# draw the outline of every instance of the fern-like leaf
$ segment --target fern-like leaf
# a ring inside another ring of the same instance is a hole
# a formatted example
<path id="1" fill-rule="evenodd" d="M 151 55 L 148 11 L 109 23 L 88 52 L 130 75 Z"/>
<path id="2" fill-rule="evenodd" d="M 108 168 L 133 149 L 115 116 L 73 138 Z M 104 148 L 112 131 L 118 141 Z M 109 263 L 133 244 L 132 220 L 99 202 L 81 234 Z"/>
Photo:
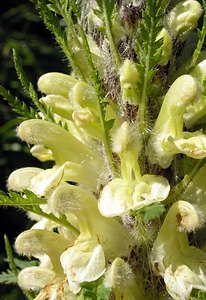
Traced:
<path id="1" fill-rule="evenodd" d="M 145 220 L 150 221 L 160 218 L 165 211 L 166 210 L 164 205 L 162 204 L 157 203 L 152 205 L 151 205 L 141 209 L 139 211 L 135 212 L 134 211 L 134 215 L 143 217 Z"/>
<path id="2" fill-rule="evenodd" d="M 22 86 L 25 92 L 29 95 L 28 90 L 29 92 L 29 82 L 27 77 L 22 67 L 22 64 L 16 50 L 14 48 L 13 50 L 13 56 L 14 64 L 16 71 L 17 75 Z"/>
<path id="3" fill-rule="evenodd" d="M 12 273 L 16 276 L 18 272 L 17 269 L 14 258 L 13 253 L 8 237 L 5 235 L 4 234 L 5 247 L 7 255 L 7 259 L 8 261 L 9 267 Z"/>
<path id="4" fill-rule="evenodd" d="M 61 217 L 56 217 L 54 214 L 50 213 L 46 213 L 38 206 L 31 206 L 27 208 L 27 210 L 40 216 L 50 220 L 57 223 L 58 224 L 71 230 L 77 234 L 79 234 L 79 231 L 70 223 L 68 221 L 64 215 L 60 216 Z"/>
<path id="5" fill-rule="evenodd" d="M 35 194 L 30 191 L 26 190 L 25 192 L 24 190 L 24 196 L 16 192 L 10 191 L 8 194 L 8 195 L 2 191 L 0 191 L 0 206 L 7 206 L 24 207 L 29 208 L 27 207 L 32 206 L 44 204 L 46 203 L 46 200 L 42 198 L 37 197 Z"/>
<path id="6" fill-rule="evenodd" d="M 95 10 L 94 11 L 103 22 L 104 26 L 104 31 L 109 42 L 110 49 L 114 63 L 118 70 L 121 64 L 121 58 L 115 43 L 114 36 L 112 30 L 112 19 L 115 6 L 115 1 L 113 0 L 96 0 L 99 9 Z"/>
<path id="7" fill-rule="evenodd" d="M 47 120 L 53 121 L 53 116 L 51 119 L 51 115 L 47 113 L 47 111 L 41 103 L 40 103 L 38 95 L 33 85 L 28 79 L 23 69 L 23 67 L 19 56 L 15 49 L 13 49 L 13 55 L 15 67 L 17 74 L 18 77 L 24 90 L 28 96 L 29 96 L 37 110 L 41 112 Z"/>
<path id="8" fill-rule="evenodd" d="M 4 271 L 0 273 L 0 284 L 13 284 L 17 285 L 18 281 L 18 274 L 20 270 L 26 267 L 32 266 L 33 265 L 37 265 L 36 261 L 25 261 L 18 259 L 14 258 L 12 249 L 8 239 L 6 235 L 4 235 L 5 245 L 7 255 L 7 259 L 4 260 L 7 261 L 9 265 L 9 269 L 6 272 Z M 24 291 L 25 296 L 30 300 L 34 299 L 34 293 L 29 291 Z"/>
<path id="9" fill-rule="evenodd" d="M 17 284 L 17 277 L 11 270 L 7 270 L 7 272 L 4 272 L 0 273 L 0 284 Z"/>
<path id="10" fill-rule="evenodd" d="M 85 79 L 84 75 L 81 71 L 75 58 L 74 57 L 73 49 L 72 48 L 70 42 L 68 38 L 68 32 L 64 30 L 60 24 L 60 21 L 57 16 L 56 12 L 62 14 L 62 13 L 57 6 L 58 5 L 54 5 L 54 2 L 47 5 L 46 1 L 44 0 L 35 0 L 39 9 L 39 12 L 42 19 L 47 28 L 54 36 L 57 42 L 60 46 L 61 47 L 70 63 L 73 70 L 80 78 Z M 53 14 L 52 10 L 56 10 Z M 51 11 L 50 7 L 51 5 L 52 9 Z M 68 6 L 68 4 L 65 5 Z"/>
<path id="11" fill-rule="evenodd" d="M 137 55 L 139 62 L 137 66 L 139 73 L 140 79 L 140 83 L 138 88 L 140 96 L 140 101 L 137 119 L 140 132 L 144 141 L 146 141 L 148 137 L 148 130 L 150 122 L 148 115 L 148 102 L 151 91 L 152 81 L 156 73 L 157 69 L 156 67 L 160 61 L 163 42 L 163 39 L 157 40 L 157 36 L 163 27 L 163 21 L 162 16 L 167 5 L 169 1 L 165 0 L 163 4 L 161 0 L 146 0 L 146 6 L 142 13 L 142 20 L 139 25 L 137 36 L 135 44 L 135 51 Z"/>
<path id="12" fill-rule="evenodd" d="M 90 71 L 93 86 L 94 86 L 98 99 L 98 109 L 100 121 L 101 129 L 102 127 L 103 137 L 103 141 L 107 158 L 107 160 L 113 174 L 117 173 L 115 165 L 113 161 L 112 153 L 111 149 L 110 140 L 110 131 L 113 126 L 114 122 L 114 120 L 107 120 L 106 113 L 106 107 L 108 104 L 103 94 L 102 83 L 99 73 L 95 66 L 93 62 L 92 55 L 89 45 L 87 37 L 83 28 L 81 25 L 81 21 L 79 18 L 78 30 L 80 35 L 82 39 L 82 43 L 85 54 Z M 76 17 L 80 18 L 78 11 Z M 74 13 L 78 10 L 75 6 L 75 11 L 72 13 Z"/>
<path id="13" fill-rule="evenodd" d="M 163 27 L 162 20 L 162 12 L 163 14 L 162 7 L 160 1 L 152 0 L 146 0 L 146 7 L 142 14 L 142 20 L 140 24 L 136 41 L 136 46 L 135 50 L 139 61 L 139 69 L 142 81 L 143 86 L 142 87 L 142 97 L 147 97 L 149 89 L 149 84 L 151 84 L 151 78 L 154 77 L 154 70 L 160 59 L 161 53 L 162 40 L 157 41 L 157 36 L 162 28 Z M 141 100 L 144 101 L 144 99 Z"/>
<path id="14" fill-rule="evenodd" d="M 0 283 L 7 284 L 17 284 L 17 279 L 18 271 L 15 262 L 12 249 L 9 241 L 7 236 L 5 234 L 4 236 L 5 246 L 9 268 L 10 269 L 5 272 L 2 272 L 0 275 Z"/>
<path id="15" fill-rule="evenodd" d="M 104 11 L 105 10 L 109 19 L 109 22 L 111 22 L 111 19 L 115 4 L 115 1 L 113 0 L 107 0 L 109 1 L 101 0 L 96 0 L 97 3 L 99 7 L 99 11 L 101 14 L 103 19 Z M 111 26 L 111 23 L 110 24 Z"/>
<path id="16" fill-rule="evenodd" d="M 3 98 L 3 99 L 7 101 L 13 111 L 19 115 L 19 118 L 22 120 L 37 118 L 37 114 L 36 110 L 32 107 L 31 106 L 29 107 L 23 102 L 18 99 L 18 98 L 13 96 L 10 92 L 11 91 L 6 90 L 3 86 L 0 85 L 0 94 Z"/>
<path id="17" fill-rule="evenodd" d="M 46 204 L 46 199 L 38 197 L 32 192 L 28 190 L 24 190 L 23 194 L 20 194 L 16 192 L 10 191 L 7 196 L 7 194 L 2 191 L 0 191 L 0 206 L 11 206 L 23 209 L 24 211 L 28 211 L 36 214 L 40 216 L 48 219 L 72 230 L 77 233 L 79 233 L 77 229 L 71 224 L 67 221 L 66 217 L 64 216 L 57 217 L 51 213 L 45 213 L 40 207 L 40 205 L 45 204 Z"/>
<path id="18" fill-rule="evenodd" d="M 191 298 L 189 299 L 194 300 L 206 300 L 206 292 L 201 291 L 197 289 L 193 289 L 191 294 Z"/>

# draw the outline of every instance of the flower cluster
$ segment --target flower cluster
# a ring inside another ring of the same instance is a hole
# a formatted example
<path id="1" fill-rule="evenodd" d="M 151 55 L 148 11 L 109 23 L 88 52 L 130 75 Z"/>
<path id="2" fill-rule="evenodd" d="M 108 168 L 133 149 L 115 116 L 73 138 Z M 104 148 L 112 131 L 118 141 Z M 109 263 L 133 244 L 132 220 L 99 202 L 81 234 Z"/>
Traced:
<path id="1" fill-rule="evenodd" d="M 201 249 L 189 244 L 188 233 L 195 232 L 204 225 L 206 212 L 204 179 L 206 172 L 204 163 L 190 178 L 190 184 L 182 189 L 180 178 L 177 186 L 168 174 L 174 171 L 174 163 L 181 157 L 180 161 L 203 161 L 206 156 L 206 134 L 199 127 L 193 130 L 193 126 L 205 113 L 205 93 L 206 59 L 200 62 L 192 69 L 179 75 L 153 99 L 156 95 L 150 84 L 158 82 L 160 76 L 155 77 L 156 69 L 166 68 L 172 55 L 173 40 L 185 41 L 197 24 L 202 12 L 200 2 L 193 0 L 186 0 L 180 2 L 165 15 L 161 26 L 156 26 L 157 35 L 149 36 L 158 48 L 153 58 L 145 45 L 137 45 L 138 51 L 125 58 L 125 54 L 117 53 L 118 46 L 127 38 L 131 38 L 134 22 L 128 10 L 126 20 L 124 11 L 130 7 L 122 5 L 123 22 L 113 6 L 114 13 L 112 19 L 108 19 L 111 13 L 105 1 L 90 1 L 88 17 L 87 38 L 80 29 L 81 36 L 74 36 L 73 59 L 78 58 L 78 69 L 83 76 L 79 76 L 74 72 L 69 75 L 56 72 L 46 73 L 38 79 L 38 89 L 43 95 L 39 101 L 43 108 L 52 116 L 52 120 L 46 119 L 42 112 L 38 113 L 38 118 L 25 121 L 17 127 L 17 136 L 31 146 L 31 154 L 42 162 L 51 161 L 53 165 L 47 169 L 31 167 L 22 168 L 14 171 L 8 179 L 8 189 L 22 193 L 27 190 L 46 200 L 45 204 L 40 205 L 43 212 L 65 220 L 65 225 L 31 213 L 27 214 L 35 223 L 32 228 L 21 233 L 16 239 L 15 246 L 18 254 L 33 257 L 39 260 L 39 265 L 22 269 L 18 276 L 18 284 L 24 290 L 32 290 L 37 292 L 36 300 L 51 299 L 79 299 L 84 283 L 101 282 L 105 290 L 111 295 L 107 298 L 128 300 L 153 299 L 151 295 L 154 289 L 149 287 L 150 276 L 163 277 L 165 288 L 158 297 L 166 300 L 165 291 L 175 300 L 188 300 L 194 288 L 206 292 L 206 253 Z M 155 108 L 152 112 L 155 117 L 153 124 L 146 128 L 148 116 L 144 108 L 151 102 Z M 148 23 L 147 13 L 159 7 L 159 1 L 152 0 L 150 5 L 146 0 L 146 7 L 142 15 Z M 148 219 L 144 217 L 148 211 L 165 205 L 166 215 L 158 214 Z M 106 38 L 102 39 L 91 35 L 101 26 L 105 26 Z M 140 241 L 144 231 L 151 231 L 151 236 L 145 235 L 147 248 Z M 147 29 L 144 23 L 140 27 L 140 40 Z M 140 4 L 133 0 L 131 7 L 140 11 Z M 142 63 L 141 54 L 147 50 L 146 64 Z M 108 60 L 112 63 L 113 69 L 108 72 Z M 183 184 L 187 178 L 188 174 L 183 174 Z M 110 90 L 115 84 L 114 93 Z M 115 82 L 110 82 L 109 75 Z M 136 114 L 132 117 L 132 109 Z M 144 265 L 149 266 L 144 271 Z"/>
<path id="2" fill-rule="evenodd" d="M 19 276 L 19 285 L 26 289 L 40 289 L 50 285 L 51 289 L 47 287 L 47 295 L 62 293 L 63 286 L 66 285 L 65 274 L 67 278 L 69 287 L 65 288 L 75 294 L 79 292 L 81 282 L 88 282 L 96 280 L 104 274 L 107 263 L 116 257 L 128 257 L 131 244 L 130 236 L 122 225 L 116 219 L 108 219 L 101 215 L 98 209 L 98 203 L 94 193 L 98 190 L 99 180 L 105 164 L 101 151 L 96 151 L 92 149 L 95 145 L 91 138 L 85 134 L 84 128 L 77 126 L 74 120 L 79 112 L 79 103 L 77 109 L 70 103 L 70 97 L 74 99 L 74 92 L 78 97 L 78 102 L 84 101 L 85 90 L 81 89 L 82 82 L 78 82 L 70 76 L 62 74 L 52 73 L 43 75 L 39 80 L 38 86 L 41 91 L 49 94 L 41 100 L 48 105 L 49 99 L 59 99 L 61 107 L 63 97 L 65 101 L 64 108 L 57 108 L 58 102 L 56 101 L 54 117 L 63 122 L 67 122 L 67 130 L 54 123 L 37 119 L 25 121 L 18 127 L 17 133 L 20 138 L 33 146 L 30 152 L 41 161 L 54 160 L 55 162 L 52 168 L 44 170 L 39 168 L 29 167 L 16 170 L 10 176 L 8 180 L 8 188 L 22 193 L 26 188 L 39 196 L 47 198 L 47 204 L 42 206 L 43 211 L 59 216 L 64 215 L 72 226 L 70 230 L 43 218 L 39 220 L 34 214 L 30 217 L 38 222 L 29 230 L 22 233 L 17 239 L 15 245 L 18 253 L 38 258 L 41 262 L 39 267 L 33 267 L 23 270 Z M 62 115 L 71 110 L 71 106 L 73 110 L 66 120 Z M 26 281 L 31 272 L 33 281 Z M 39 294 L 40 299 L 45 292 Z M 53 231 L 55 227 L 59 234 Z M 88 90 L 93 88 L 87 85 Z M 76 87 L 76 83 L 80 88 Z"/>

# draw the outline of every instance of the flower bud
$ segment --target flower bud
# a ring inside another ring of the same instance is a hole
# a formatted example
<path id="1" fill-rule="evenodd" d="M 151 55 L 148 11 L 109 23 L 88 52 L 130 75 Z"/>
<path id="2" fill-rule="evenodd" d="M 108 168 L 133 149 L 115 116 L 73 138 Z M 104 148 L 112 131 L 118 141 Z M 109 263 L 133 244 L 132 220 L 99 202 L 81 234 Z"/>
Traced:
<path id="1" fill-rule="evenodd" d="M 140 169 L 138 161 L 138 154 L 140 153 L 142 146 L 141 139 L 136 128 L 130 125 L 126 122 L 123 122 L 119 128 L 115 131 L 112 137 L 113 139 L 113 151 L 116 152 L 119 156 L 121 160 L 121 174 L 123 179 L 127 181 L 131 181 L 135 179 L 134 178 L 138 181 L 141 177 L 140 173 Z"/>
<path id="2" fill-rule="evenodd" d="M 140 135 L 139 136 L 136 127 L 134 127 L 130 126 L 126 121 L 121 124 L 121 125 L 114 133 L 112 139 L 113 137 L 113 144 L 112 142 L 113 150 L 114 152 L 121 155 L 124 151 L 134 148 L 135 148 L 137 154 L 140 152 L 142 144 L 141 142 Z"/>
<path id="3" fill-rule="evenodd" d="M 18 285 L 24 290 L 30 290 L 37 291 L 42 289 L 47 285 L 51 284 L 54 279 L 55 279 L 56 275 L 52 270 L 46 268 L 40 267 L 30 267 L 23 269 L 18 275 Z"/>
<path id="4" fill-rule="evenodd" d="M 74 137 L 71 133 L 59 126 L 53 123 L 47 121 L 36 119 L 31 119 L 20 124 L 17 131 L 20 138 L 25 141 L 29 144 L 41 144 L 52 151 L 52 154 L 57 164 L 61 164 L 67 161 L 71 161 L 76 163 L 80 163 L 91 162 L 96 158 L 95 164 L 98 164 L 99 159 L 98 155 L 91 150 L 88 146 L 82 143 Z"/>
<path id="5" fill-rule="evenodd" d="M 98 99 L 95 91 L 93 87 L 86 83 L 81 81 L 78 81 L 73 87 L 70 92 L 69 96 L 73 105 L 76 106 L 78 105 L 79 106 L 83 108 L 89 108 L 97 111 L 98 109 Z"/>
<path id="6" fill-rule="evenodd" d="M 185 201 L 177 201 L 172 206 L 168 212 L 162 226 L 154 243 L 151 258 L 154 272 L 162 276 L 165 282 L 168 293 L 175 299 L 183 299 L 185 300 L 190 298 L 190 294 L 193 288 L 197 288 L 204 291 L 206 290 L 206 267 L 205 263 L 206 259 L 206 253 L 195 247 L 189 245 L 189 241 L 186 233 L 199 228 L 200 223 L 199 222 L 200 218 L 198 210 L 191 204 Z"/>
<path id="7" fill-rule="evenodd" d="M 119 70 L 121 88 L 122 90 L 122 100 L 125 102 L 129 102 L 127 103 L 132 104 L 136 105 L 139 104 L 138 85 L 140 81 L 138 70 L 136 66 L 133 62 L 128 59 L 126 59 L 123 63 Z"/>
<path id="8" fill-rule="evenodd" d="M 198 86 L 199 86 L 199 94 L 196 100 L 192 103 L 187 106 L 184 115 L 184 121 L 187 128 L 191 127 L 203 117 L 205 116 L 206 106 L 206 100 L 204 82 L 206 75 L 206 60 L 202 60 L 190 73 L 190 75 L 193 76 L 196 81 Z"/>
<path id="9" fill-rule="evenodd" d="M 57 274 L 62 274 L 62 269 L 60 263 L 60 254 L 64 251 L 68 244 L 68 241 L 58 234 L 48 230 L 36 229 L 31 229 L 21 233 L 17 238 L 15 242 L 15 247 L 18 253 L 23 255 L 30 256 L 38 257 L 39 256 L 48 255 L 51 260 L 54 269 Z"/>
<path id="10" fill-rule="evenodd" d="M 21 168 L 16 170 L 11 173 L 8 179 L 8 183 L 7 181 L 8 187 L 11 191 L 12 190 L 19 192 L 21 192 L 25 189 L 29 189 L 30 188 L 32 179 L 43 171 L 42 169 L 33 167 L 24 167 L 26 168 Z"/>
<path id="11" fill-rule="evenodd" d="M 134 274 L 131 269 L 131 268 L 128 263 L 124 262 L 124 260 L 120 258 L 116 258 L 108 269 L 105 275 L 104 284 L 107 288 L 112 288 L 116 297 L 116 299 L 118 295 L 120 299 L 134 299 L 143 300 L 145 299 L 145 295 L 143 294 L 141 285 L 142 283 L 139 275 L 138 282 L 136 282 Z"/>
<path id="12" fill-rule="evenodd" d="M 73 57 L 77 64 L 79 69 L 84 76 L 87 82 L 92 81 L 91 74 L 91 68 L 89 67 L 87 58 L 84 50 L 83 49 L 83 45 L 81 48 L 77 49 L 78 50 L 74 52 Z M 104 69 L 102 61 L 102 54 L 100 49 L 97 45 L 93 38 L 90 35 L 87 39 L 89 46 L 92 58 L 93 63 L 95 67 L 98 71 L 101 78 L 102 78 L 104 73 Z"/>
<path id="13" fill-rule="evenodd" d="M 170 32 L 171 32 L 172 36 L 179 36 L 181 40 L 185 40 L 190 32 L 195 28 L 197 27 L 197 24 L 202 12 L 201 6 L 199 2 L 195 0 L 187 0 L 179 2 L 171 11 L 170 10 L 166 18 L 166 23 Z"/>
<path id="14" fill-rule="evenodd" d="M 101 140 L 103 139 L 102 129 L 101 128 L 99 120 L 93 116 L 89 108 L 84 108 L 86 109 L 80 109 L 76 111 L 73 112 L 72 117 L 74 121 L 77 126 L 82 128 L 87 134 L 94 138 Z"/>
<path id="15" fill-rule="evenodd" d="M 72 120 L 71 119 L 71 117 L 74 110 L 74 108 L 71 104 L 68 98 L 64 97 L 60 95 L 56 95 L 50 94 L 40 99 L 40 103 L 41 103 L 49 109 L 54 113 L 64 118 Z"/>
<path id="16" fill-rule="evenodd" d="M 163 44 L 161 50 L 161 57 L 159 63 L 162 66 L 166 66 L 169 61 L 170 57 L 172 53 L 172 39 L 168 31 L 164 28 L 163 28 L 157 36 L 156 41 L 163 39 Z"/>
<path id="17" fill-rule="evenodd" d="M 119 216 L 123 215 L 127 213 L 131 210 L 136 210 L 154 203 L 162 201 L 166 199 L 169 193 L 170 187 L 168 182 L 165 178 L 161 176 L 149 175 L 143 175 L 139 182 L 126 182 L 122 179 L 116 178 L 109 182 L 103 189 L 98 203 L 101 214 L 106 217 L 110 217 Z"/>
<path id="18" fill-rule="evenodd" d="M 198 86 L 196 80 L 190 75 L 182 75 L 176 79 L 174 83 L 172 84 L 164 98 L 162 106 L 153 129 L 153 132 L 150 138 L 149 145 L 149 159 L 151 163 L 158 163 L 163 168 L 167 168 L 171 163 L 175 154 L 180 153 L 184 153 L 189 156 L 198 158 L 198 152 L 205 156 L 204 137 L 199 131 L 186 137 L 183 131 L 183 116 L 187 106 L 193 101 L 195 100 L 198 94 Z M 195 141 L 193 141 L 193 137 L 200 140 L 197 146 Z"/>
<path id="19" fill-rule="evenodd" d="M 41 92 L 47 95 L 53 94 L 54 95 L 60 95 L 67 98 L 71 88 L 72 88 L 77 81 L 78 80 L 73 77 L 62 73 L 54 72 L 49 72 L 51 73 L 47 73 L 41 76 L 38 81 L 38 87 Z"/>
<path id="20" fill-rule="evenodd" d="M 106 286 L 117 289 L 124 289 L 128 287 L 134 283 L 135 279 L 135 277 L 128 263 L 124 262 L 124 260 L 120 258 L 116 258 L 112 263 L 107 272 L 105 277 L 105 281 L 104 282 Z"/>

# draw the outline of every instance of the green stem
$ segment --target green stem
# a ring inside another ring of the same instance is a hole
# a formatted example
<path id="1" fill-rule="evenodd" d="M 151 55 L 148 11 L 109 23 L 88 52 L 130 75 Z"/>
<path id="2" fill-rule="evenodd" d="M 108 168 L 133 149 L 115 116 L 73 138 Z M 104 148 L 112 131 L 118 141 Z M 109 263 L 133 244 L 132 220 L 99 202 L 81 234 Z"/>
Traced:
<path id="1" fill-rule="evenodd" d="M 99 102 L 98 108 L 99 110 L 100 123 L 103 133 L 103 141 L 105 150 L 106 158 L 107 156 L 107 161 L 110 167 L 114 177 L 116 177 L 118 174 L 115 164 L 113 160 L 112 150 L 111 149 L 110 138 L 105 127 L 105 120 L 104 115 L 103 108 L 101 104 L 104 100 L 103 99 L 100 95 L 100 86 L 96 86 L 96 91 L 98 96 Z"/>
<path id="2" fill-rule="evenodd" d="M 115 300 L 122 300 L 122 293 L 116 289 L 115 292 Z"/>
<path id="3" fill-rule="evenodd" d="M 142 171 L 145 172 L 147 163 L 146 160 L 146 145 L 149 137 L 149 133 L 148 110 L 148 94 L 149 86 L 150 82 L 152 79 L 150 75 L 151 70 L 150 61 L 152 53 L 152 44 L 154 41 L 154 20 L 155 19 L 151 18 L 151 22 L 152 24 L 151 29 L 149 33 L 149 40 L 148 47 L 145 59 L 144 73 L 143 82 L 142 87 L 143 85 L 137 116 L 137 125 L 142 138 L 142 146 L 143 144 L 141 155 L 142 159 L 141 160 L 142 167 Z"/>
<path id="4" fill-rule="evenodd" d="M 65 41 L 63 38 L 61 42 L 58 42 L 58 37 L 56 37 L 57 42 L 61 45 L 63 50 L 67 57 L 72 67 L 72 68 L 77 75 L 84 81 L 86 81 L 85 75 L 82 72 L 75 60 L 73 54 L 68 45 L 68 41 Z"/>
<path id="5" fill-rule="evenodd" d="M 34 209 L 32 206 L 30 206 L 26 208 L 26 210 L 36 214 L 52 221 L 63 226 L 64 227 L 69 228 L 67 229 L 71 230 L 77 234 L 79 234 L 79 230 L 77 229 L 70 223 L 64 218 L 59 218 L 54 215 L 50 213 L 49 214 L 42 211 L 40 207 L 36 206 Z"/>
<path id="6" fill-rule="evenodd" d="M 114 162 L 110 143 L 110 139 L 107 128 L 106 129 L 105 111 L 105 107 L 104 98 L 102 94 L 101 82 L 98 71 L 95 67 L 93 63 L 92 57 L 87 38 L 83 29 L 79 24 L 79 31 L 81 36 L 83 40 L 83 44 L 88 62 L 88 63 L 90 67 L 93 81 L 96 92 L 98 99 L 98 107 L 100 122 L 101 127 L 103 135 L 103 141 L 105 150 L 106 158 L 107 156 L 107 161 L 109 165 L 114 176 L 117 176 L 117 170 Z"/>
<path id="7" fill-rule="evenodd" d="M 104 20 L 106 32 L 106 35 L 108 39 L 112 56 L 113 59 L 117 68 L 119 68 L 122 62 L 121 63 L 121 58 L 119 53 L 116 47 L 113 34 L 111 28 L 111 23 L 108 17 L 106 6 L 104 0 L 103 2 L 103 6 Z"/>
<path id="8" fill-rule="evenodd" d="M 143 87 L 141 95 L 139 108 L 138 111 L 138 119 L 140 132 L 143 138 L 143 141 L 145 141 L 148 135 L 148 124 L 147 115 L 148 95 L 148 89 L 150 66 L 150 62 L 151 54 L 152 44 L 154 40 L 154 21 L 152 17 L 151 22 L 152 24 L 151 29 L 149 34 L 149 38 L 148 49 L 145 60 L 145 70 L 143 80 Z"/>
<path id="9" fill-rule="evenodd" d="M 18 274 L 18 271 L 15 263 L 12 249 L 8 238 L 6 234 L 4 234 L 4 239 L 6 252 L 8 260 L 9 267 L 12 272 L 16 275 Z"/>
<path id="10" fill-rule="evenodd" d="M 86 81 L 86 79 L 84 75 L 80 69 L 74 58 L 73 52 L 69 44 L 66 32 L 62 32 L 62 29 L 59 23 L 59 21 L 57 17 L 55 17 L 48 7 L 45 2 L 45 0 L 36 0 L 39 8 L 39 12 L 41 17 L 45 24 L 48 30 L 50 30 L 55 37 L 57 42 L 60 46 L 64 52 L 70 63 L 72 68 L 77 75 L 83 80 Z"/>
<path id="11" fill-rule="evenodd" d="M 206 33 L 206 14 L 204 14 L 203 23 L 203 24 L 201 32 L 199 32 L 199 39 L 195 50 L 193 54 L 191 63 L 190 64 L 190 69 L 194 68 L 197 63 L 202 47 L 205 39 Z M 204 12 L 206 9 L 206 1 L 204 0 L 203 1 Z"/>
<path id="12" fill-rule="evenodd" d="M 27 298 L 29 300 L 34 300 L 34 296 L 35 297 L 33 293 L 34 292 L 27 291 L 23 291 L 23 293 Z"/>
<path id="13" fill-rule="evenodd" d="M 164 204 L 169 205 L 170 205 L 176 201 L 178 197 L 182 194 L 194 177 L 199 169 L 202 163 L 202 160 L 198 160 L 195 165 L 190 174 L 186 174 L 182 180 L 174 187 L 170 193 L 169 197 L 168 197 L 164 203 Z"/>
<path id="14" fill-rule="evenodd" d="M 62 15 L 64 19 L 66 24 L 67 32 L 68 37 L 71 37 L 74 43 L 77 47 L 81 49 L 82 46 L 78 38 L 77 32 L 76 32 L 74 24 L 72 18 L 71 13 L 72 15 L 72 10 L 70 9 L 69 13 L 68 11 L 66 12 L 62 11 Z M 70 39 L 67 40 L 70 42 Z"/>
<path id="15" fill-rule="evenodd" d="M 5 235 L 4 234 L 5 247 L 7 255 L 9 266 L 10 270 L 12 271 L 14 275 L 18 276 L 18 272 L 19 272 L 16 266 L 14 259 L 13 253 L 8 237 Z M 24 295 L 26 296 L 28 300 L 33 300 L 34 298 L 34 296 L 32 292 L 28 291 L 23 291 Z"/>

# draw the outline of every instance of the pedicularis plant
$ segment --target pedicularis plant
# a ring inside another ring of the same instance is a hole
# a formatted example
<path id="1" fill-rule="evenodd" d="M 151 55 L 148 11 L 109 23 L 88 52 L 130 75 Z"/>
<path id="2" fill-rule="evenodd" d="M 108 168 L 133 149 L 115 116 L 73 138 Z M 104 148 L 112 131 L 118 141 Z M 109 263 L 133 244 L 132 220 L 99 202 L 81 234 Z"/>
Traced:
<path id="1" fill-rule="evenodd" d="M 51 168 L 28 167 L 15 170 L 8 178 L 8 194 L 0 193 L 0 205 L 11 205 L 27 211 L 28 215 L 34 222 L 32 228 L 21 233 L 14 242 L 17 254 L 35 258 L 39 262 L 34 265 L 32 261 L 24 269 L 18 259 L 14 258 L 7 238 L 5 238 L 10 270 L 1 274 L 1 283 L 17 282 L 29 299 L 85 299 L 110 300 L 171 299 L 182 300 L 206 298 L 206 253 L 204 249 L 204 239 L 206 212 L 206 65 L 204 42 L 206 32 L 205 1 L 188 0 L 182 1 L 156 0 L 134 1 L 96 0 L 34 0 L 45 25 L 53 34 L 69 65 L 68 74 L 53 72 L 42 75 L 38 80 L 37 91 L 25 75 L 17 54 L 14 50 L 14 62 L 21 84 L 32 100 L 30 107 L 1 87 L 0 92 L 24 121 L 17 127 L 17 136 L 31 146 L 31 154 L 42 162 L 51 161 Z"/>

